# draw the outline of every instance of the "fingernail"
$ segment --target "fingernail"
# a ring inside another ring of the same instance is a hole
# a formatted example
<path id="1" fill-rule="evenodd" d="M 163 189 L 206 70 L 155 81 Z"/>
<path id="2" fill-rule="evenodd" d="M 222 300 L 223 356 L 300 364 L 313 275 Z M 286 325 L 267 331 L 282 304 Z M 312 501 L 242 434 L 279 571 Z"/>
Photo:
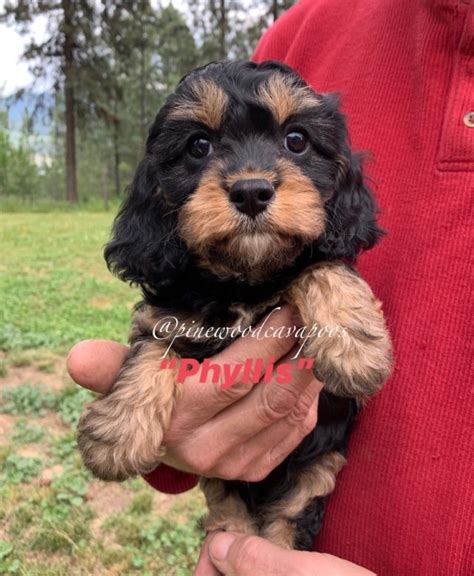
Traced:
<path id="1" fill-rule="evenodd" d="M 231 534 L 227 533 L 220 533 L 215 536 L 212 540 L 209 546 L 209 552 L 211 557 L 216 560 L 220 561 L 224 561 L 226 558 L 229 550 L 231 546 L 235 540 L 235 536 Z"/>

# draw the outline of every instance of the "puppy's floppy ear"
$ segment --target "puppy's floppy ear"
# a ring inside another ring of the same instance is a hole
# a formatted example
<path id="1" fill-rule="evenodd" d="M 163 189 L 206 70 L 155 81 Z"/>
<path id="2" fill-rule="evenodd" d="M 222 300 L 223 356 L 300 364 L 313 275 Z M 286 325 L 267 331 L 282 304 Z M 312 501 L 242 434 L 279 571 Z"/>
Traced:
<path id="1" fill-rule="evenodd" d="M 158 288 L 171 284 L 187 263 L 187 253 L 178 235 L 176 210 L 169 206 L 160 193 L 158 179 L 151 159 L 145 157 L 138 167 L 127 197 L 114 222 L 112 239 L 106 247 L 104 254 L 108 267 L 124 281 L 147 287 Z"/>
<path id="2" fill-rule="evenodd" d="M 373 194 L 364 181 L 361 165 L 361 157 L 351 152 L 347 147 L 340 163 L 339 170 L 336 180 L 335 192 L 326 204 L 327 220 L 325 233 L 318 242 L 318 249 L 327 259 L 345 259 L 354 260 L 360 251 L 372 248 L 384 233 L 382 229 L 377 225 L 376 218 L 378 210 Z"/>

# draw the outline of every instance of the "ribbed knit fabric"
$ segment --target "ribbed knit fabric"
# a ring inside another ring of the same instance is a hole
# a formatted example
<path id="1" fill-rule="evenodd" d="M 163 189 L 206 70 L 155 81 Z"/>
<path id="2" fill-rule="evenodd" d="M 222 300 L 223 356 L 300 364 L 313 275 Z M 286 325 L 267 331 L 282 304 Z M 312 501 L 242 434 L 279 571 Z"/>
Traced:
<path id="1" fill-rule="evenodd" d="M 194 475 L 179 471 L 169 467 L 164 464 L 162 464 L 152 472 L 148 474 L 144 475 L 144 479 L 155 489 L 168 494 L 176 494 L 184 492 L 194 487 L 198 481 L 198 477 Z"/>
<path id="2" fill-rule="evenodd" d="M 472 194 L 474 190 L 474 129 L 465 125 L 463 116 L 474 109 L 474 6 L 467 0 L 303 0 L 281 18 L 262 39 L 255 54 L 255 60 L 279 59 L 296 68 L 317 91 L 339 91 L 348 116 L 353 148 L 372 152 L 374 160 L 366 165 L 382 211 L 381 222 L 388 232 L 381 245 L 361 258 L 359 268 L 382 302 L 394 340 L 396 360 L 393 376 L 380 395 L 370 402 L 359 418 L 351 440 L 347 467 L 342 471 L 328 507 L 323 529 L 316 543 L 316 549 L 346 558 L 385 576 L 473 576 L 474 564 L 471 545 L 473 540 L 473 434 L 471 298 Z M 164 490 L 194 486 L 196 479 L 179 474 L 173 482 L 173 470 L 159 468 L 154 475 L 154 486 Z"/>
<path id="3" fill-rule="evenodd" d="M 255 60 L 279 59 L 296 68 L 316 90 L 341 92 L 355 150 L 369 150 L 375 159 L 367 165 L 382 212 L 380 221 L 388 233 L 381 245 L 361 258 L 359 268 L 384 304 L 384 311 L 394 339 L 396 360 L 394 375 L 381 394 L 364 409 L 351 439 L 347 465 L 338 480 L 316 548 L 354 561 L 385 576 L 473 576 L 473 430 L 474 416 L 472 394 L 472 274 L 472 209 L 474 186 L 474 128 L 464 125 L 463 116 L 474 108 L 474 7 L 468 2 L 444 0 L 303 0 L 278 21 L 259 43 Z"/>

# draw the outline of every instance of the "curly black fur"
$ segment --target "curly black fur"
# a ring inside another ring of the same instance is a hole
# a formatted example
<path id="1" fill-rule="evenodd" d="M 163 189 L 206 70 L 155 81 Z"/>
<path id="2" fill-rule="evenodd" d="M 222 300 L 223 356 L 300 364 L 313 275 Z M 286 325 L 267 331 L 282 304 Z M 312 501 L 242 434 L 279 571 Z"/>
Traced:
<path id="1" fill-rule="evenodd" d="M 198 163 L 186 156 L 186 134 L 203 130 L 199 124 L 166 119 L 169 111 L 179 97 L 192 98 L 191 83 L 196 77 L 212 79 L 232 96 L 232 106 L 225 121 L 228 138 L 240 143 L 238 153 L 227 158 L 228 172 L 246 162 L 246 152 L 255 163 L 251 148 L 246 150 L 245 143 L 257 135 L 264 135 L 263 146 L 259 146 L 258 169 L 275 168 L 275 131 L 268 118 L 269 112 L 255 97 L 259 85 L 277 71 L 291 77 L 295 84 L 304 86 L 304 82 L 292 69 L 281 63 L 272 61 L 259 64 L 245 61 L 212 63 L 185 76 L 156 117 L 147 139 L 145 156 L 138 167 L 127 198 L 115 221 L 112 240 L 105 249 L 105 257 L 109 267 L 122 279 L 152 290 L 163 306 L 179 287 L 206 296 L 210 284 L 218 288 L 218 300 L 230 289 L 234 298 L 251 297 L 249 292 L 259 292 L 237 281 L 222 283 L 205 275 L 205 290 L 199 289 L 203 272 L 196 267 L 187 248 L 178 235 L 177 222 L 179 209 L 193 192 L 206 168 L 206 162 Z M 359 157 L 350 150 L 344 116 L 339 110 L 338 98 L 333 95 L 320 95 L 321 103 L 315 110 L 302 111 L 296 121 L 304 127 L 312 141 L 312 158 L 291 159 L 312 181 L 323 197 L 328 198 L 326 205 L 327 219 L 326 233 L 305 248 L 303 256 L 278 273 L 287 282 L 311 262 L 321 260 L 354 259 L 361 250 L 372 248 L 383 233 L 376 222 L 377 208 L 373 195 L 364 182 Z M 186 275 L 186 284 L 179 282 L 182 275 Z M 221 155 L 226 159 L 226 150 Z"/>
<path id="2" fill-rule="evenodd" d="M 303 109 L 287 119 L 285 124 L 302 127 L 310 139 L 310 151 L 304 156 L 289 155 L 280 144 L 285 127 L 276 127 L 270 111 L 257 97 L 258 87 L 277 72 L 287 77 L 292 85 L 304 87 L 305 83 L 292 69 L 278 62 L 216 62 L 196 70 L 184 77 L 157 115 L 148 135 L 145 156 L 137 170 L 127 197 L 115 221 L 112 239 L 104 253 L 109 268 L 123 280 L 141 286 L 146 303 L 170 310 L 201 311 L 204 324 L 216 325 L 229 319 L 228 308 L 233 303 L 257 304 L 280 292 L 308 265 L 325 260 L 354 260 L 360 251 L 373 247 L 382 233 L 376 222 L 377 207 L 371 192 L 364 182 L 359 156 L 350 150 L 344 117 L 339 110 L 338 98 L 333 95 L 318 95 L 319 104 L 313 108 Z M 231 173 L 250 163 L 255 169 L 275 171 L 278 158 L 285 157 L 310 180 L 325 202 L 326 226 L 323 234 L 304 245 L 299 255 L 292 261 L 286 262 L 267 279 L 250 283 L 240 276 L 223 278 L 200 266 L 199 259 L 188 248 L 179 233 L 178 218 L 181 209 L 194 193 L 211 159 L 197 161 L 188 154 L 189 135 L 203 134 L 203 130 L 214 145 L 214 154 L 220 161 L 225 173 Z M 293 478 L 320 454 L 336 450 L 345 454 L 348 436 L 357 408 L 355 400 L 335 398 L 323 392 L 320 403 L 318 426 L 289 457 L 262 482 L 254 483 L 229 482 L 228 487 L 239 494 L 256 516 L 291 490 Z M 170 111 L 181 99 L 193 100 L 192 84 L 197 79 L 213 80 L 227 95 L 230 103 L 221 130 L 212 130 L 196 121 L 169 118 Z M 313 537 L 321 526 L 325 499 L 320 499 L 302 513 L 297 520 L 297 548 L 311 549 Z M 211 350 L 201 349 L 200 353 L 190 345 L 189 352 L 202 358 Z"/>

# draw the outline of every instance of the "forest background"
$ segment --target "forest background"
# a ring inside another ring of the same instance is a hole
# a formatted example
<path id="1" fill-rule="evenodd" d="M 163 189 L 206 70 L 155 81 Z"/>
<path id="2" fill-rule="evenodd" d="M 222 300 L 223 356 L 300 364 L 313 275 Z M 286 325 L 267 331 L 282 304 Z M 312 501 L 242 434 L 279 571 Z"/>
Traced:
<path id="1" fill-rule="evenodd" d="M 3 2 L 0 21 L 24 35 L 26 45 L 21 59 L 28 62 L 33 79 L 31 86 L 0 96 L 0 207 L 6 210 L 63 208 L 65 203 L 105 209 L 123 194 L 142 152 L 148 128 L 158 110 L 181 77 L 195 67 L 213 60 L 249 58 L 260 36 L 293 2 L 289 0 L 172 0 L 154 2 L 147 0 L 60 0 L 27 1 Z M 44 22 L 41 38 L 33 32 L 39 19 Z M 0 91 L 6 79 L 0 77 Z"/>

